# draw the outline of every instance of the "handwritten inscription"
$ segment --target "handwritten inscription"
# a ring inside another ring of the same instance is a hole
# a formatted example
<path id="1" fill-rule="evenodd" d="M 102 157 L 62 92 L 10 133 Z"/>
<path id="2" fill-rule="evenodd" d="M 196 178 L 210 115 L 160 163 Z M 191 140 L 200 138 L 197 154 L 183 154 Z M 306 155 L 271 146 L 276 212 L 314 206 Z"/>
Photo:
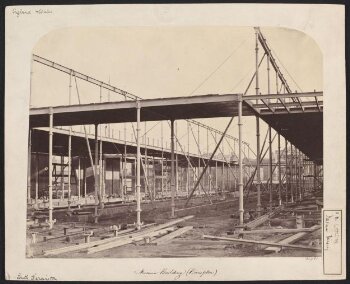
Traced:
<path id="1" fill-rule="evenodd" d="M 333 248 L 334 246 L 335 245 L 340 243 L 341 231 L 341 212 L 339 211 L 329 211 L 324 213 L 324 240 L 325 238 L 324 250 L 328 250 Z"/>
<path id="2" fill-rule="evenodd" d="M 135 270 L 135 274 L 147 276 L 153 276 L 157 275 L 166 276 L 171 276 L 175 280 L 180 280 L 181 278 L 188 277 L 192 277 L 201 278 L 205 276 L 209 276 L 214 277 L 218 274 L 216 268 L 215 270 L 205 269 L 203 270 L 192 268 L 184 270 L 171 269 L 167 268 L 162 268 L 162 269 L 154 271 L 143 269 L 136 271 Z"/>
<path id="3" fill-rule="evenodd" d="M 51 10 L 46 8 L 44 9 L 40 8 L 34 9 L 14 8 L 12 10 L 12 14 L 16 16 L 18 18 L 22 16 L 42 15 L 52 14 L 54 12 Z"/>
<path id="4" fill-rule="evenodd" d="M 56 277 L 44 275 L 32 274 L 25 274 L 19 273 L 16 278 L 16 280 L 20 280 L 37 281 L 57 281 Z"/>
<path id="5" fill-rule="evenodd" d="M 342 264 L 342 214 L 341 210 L 323 210 L 323 247 L 324 269 L 324 274 L 341 274 Z"/>

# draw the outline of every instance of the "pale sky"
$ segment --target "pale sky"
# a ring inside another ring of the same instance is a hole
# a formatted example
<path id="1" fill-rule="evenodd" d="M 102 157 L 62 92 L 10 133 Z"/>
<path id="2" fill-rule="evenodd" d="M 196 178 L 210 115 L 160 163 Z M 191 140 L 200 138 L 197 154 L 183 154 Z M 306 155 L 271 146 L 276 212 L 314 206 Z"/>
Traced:
<path id="1" fill-rule="evenodd" d="M 113 85 L 145 99 L 154 98 L 210 94 L 243 93 L 255 71 L 255 35 L 253 27 L 116 27 L 109 28 L 70 28 L 53 31 L 42 37 L 33 50 L 33 53 L 85 74 Z M 292 90 L 305 91 L 322 91 L 322 53 L 313 39 L 301 32 L 282 28 L 268 28 L 260 27 L 284 75 Z M 34 62 L 32 72 L 31 105 L 36 107 L 53 105 L 68 105 L 69 75 L 68 75 Z M 98 87 L 83 81 L 77 80 L 82 103 L 98 102 L 100 93 Z M 243 117 L 243 139 L 256 151 L 255 117 Z M 204 123 L 220 130 L 224 130 L 230 118 L 200 119 Z M 260 77 L 261 94 L 267 94 L 266 59 L 261 66 Z M 183 121 L 178 121 L 178 136 L 182 144 L 187 148 L 186 125 Z M 155 138 L 155 145 L 159 139 L 160 123 L 149 134 L 150 141 Z M 235 118 L 228 134 L 238 137 L 237 117 Z M 200 138 L 202 151 L 206 153 L 206 131 L 201 131 Z M 72 103 L 78 103 L 74 80 L 72 86 Z M 168 124 L 163 122 L 165 141 L 169 144 Z M 124 100 L 120 95 L 110 92 L 110 99 L 115 101 Z M 272 81 L 271 86 L 272 93 L 276 93 L 274 77 L 275 73 L 271 72 Z M 209 133 L 209 152 L 214 149 L 215 144 Z M 261 139 L 265 137 L 266 125 L 261 122 Z M 195 143 L 191 133 L 191 151 L 197 152 L 193 148 Z M 103 101 L 107 101 L 108 97 L 107 91 L 103 90 Z M 255 82 L 247 94 L 254 94 Z M 148 129 L 155 125 L 155 122 L 147 122 Z M 127 128 L 130 137 L 132 130 L 130 123 Z M 115 127 L 116 131 L 124 129 L 121 125 Z M 263 55 L 262 48 L 259 49 L 259 59 Z M 277 138 L 272 148 L 276 149 Z M 227 144 L 224 152 L 229 153 Z M 198 129 L 193 128 L 196 134 Z"/>

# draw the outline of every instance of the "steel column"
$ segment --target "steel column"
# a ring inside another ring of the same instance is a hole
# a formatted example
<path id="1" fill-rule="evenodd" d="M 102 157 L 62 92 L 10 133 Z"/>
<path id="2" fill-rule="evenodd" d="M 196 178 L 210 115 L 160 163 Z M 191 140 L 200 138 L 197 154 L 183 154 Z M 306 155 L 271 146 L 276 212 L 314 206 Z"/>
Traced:
<path id="1" fill-rule="evenodd" d="M 31 139 L 32 133 L 32 129 L 29 128 L 28 145 L 28 154 L 27 175 L 27 204 L 30 204 L 31 202 L 31 155 L 32 141 L 31 143 L 32 137 Z"/>
<path id="2" fill-rule="evenodd" d="M 87 198 L 86 200 L 87 195 L 87 191 L 86 176 L 86 159 L 82 160 L 84 161 L 84 170 L 83 174 L 84 186 L 84 199 L 86 205 L 87 203 Z"/>
<path id="3" fill-rule="evenodd" d="M 281 178 L 281 150 L 280 139 L 280 135 L 278 132 L 278 179 L 279 181 L 278 186 L 278 190 L 279 206 L 281 206 L 282 205 L 281 190 L 282 183 Z"/>
<path id="4" fill-rule="evenodd" d="M 137 214 L 136 229 L 139 230 L 141 229 L 141 194 L 140 190 L 141 186 L 140 181 L 141 158 L 140 147 L 140 130 L 141 132 L 140 125 L 140 101 L 138 100 L 136 101 L 137 121 L 136 135 L 137 143 L 137 151 L 136 172 L 136 201 L 137 205 L 136 212 Z"/>
<path id="5" fill-rule="evenodd" d="M 288 153 L 288 142 L 286 138 L 285 140 L 285 174 L 286 178 L 285 195 L 285 202 L 288 203 L 288 195 L 289 179 L 289 170 Z"/>
<path id="6" fill-rule="evenodd" d="M 124 202 L 125 201 L 124 194 L 126 195 L 127 191 L 127 182 L 126 184 L 127 168 L 126 170 L 127 162 L 126 156 L 127 152 L 127 140 L 126 135 L 127 137 L 126 128 L 126 123 L 123 124 L 124 130 L 124 152 L 123 169 L 123 187 L 122 189 L 123 193 L 122 197 L 123 196 L 122 202 Z"/>
<path id="7" fill-rule="evenodd" d="M 71 126 L 69 130 L 68 143 L 68 210 L 70 210 L 71 200 Z"/>
<path id="8" fill-rule="evenodd" d="M 215 161 L 215 190 L 216 194 L 218 190 L 217 191 L 218 185 L 217 181 L 218 175 L 218 168 L 217 161 Z"/>
<path id="9" fill-rule="evenodd" d="M 78 199 L 80 202 L 81 192 L 81 168 L 80 157 L 78 157 L 78 183 L 77 187 L 78 195 Z"/>
<path id="10" fill-rule="evenodd" d="M 257 185 L 256 183 L 257 191 L 257 210 L 259 217 L 261 213 L 261 188 L 260 167 L 260 121 L 258 116 L 256 116 L 256 131 L 257 143 L 256 164 L 257 170 L 256 169 L 257 179 Z M 259 50 L 258 37 L 258 33 L 259 32 L 255 31 L 256 40 L 255 42 L 256 48 L 255 46 L 256 60 L 255 59 L 256 66 L 255 77 L 256 85 L 256 94 L 258 97 L 259 93 L 259 63 L 258 56 Z M 256 104 L 260 101 L 256 100 Z"/>
<path id="11" fill-rule="evenodd" d="M 53 227 L 54 222 L 53 217 L 53 212 L 52 193 L 52 179 L 53 163 L 52 162 L 53 156 L 53 111 L 52 107 L 50 107 L 49 114 L 49 167 L 48 171 L 49 179 L 49 183 L 48 187 L 49 191 L 49 219 L 48 223 L 49 225 L 49 229 L 52 229 Z"/>
<path id="12" fill-rule="evenodd" d="M 317 170 L 317 166 L 315 162 L 313 162 L 313 167 L 314 175 L 313 173 L 314 178 L 313 179 L 313 190 L 316 191 L 316 184 Z"/>
<path id="13" fill-rule="evenodd" d="M 224 162 L 222 162 L 222 175 L 221 179 L 222 187 L 221 191 L 223 194 L 224 190 Z"/>
<path id="14" fill-rule="evenodd" d="M 174 151 L 174 121 L 172 118 L 171 123 L 171 218 L 174 218 L 175 216 L 175 170 Z"/>
<path id="15" fill-rule="evenodd" d="M 269 173 L 270 185 L 268 185 L 269 191 L 269 206 L 271 212 L 272 210 L 272 202 L 273 202 L 272 198 L 273 182 L 272 163 L 272 143 L 271 138 L 272 130 L 270 124 L 268 128 L 269 132 Z M 270 95 L 270 56 L 268 53 L 267 58 L 267 84 L 268 92 Z M 267 104 L 269 104 L 270 100 L 267 100 Z"/>
<path id="16" fill-rule="evenodd" d="M 238 182 L 239 190 L 239 215 L 240 225 L 243 225 L 244 220 L 243 217 L 244 212 L 243 205 L 243 180 L 242 161 L 242 124 L 243 126 L 242 119 L 242 99 L 240 96 L 238 103 L 238 120 L 239 140 L 239 153 L 238 157 L 239 171 L 239 184 Z"/>
<path id="17" fill-rule="evenodd" d="M 37 171 L 36 176 L 36 180 L 35 195 L 35 204 L 37 207 L 38 202 L 38 198 L 39 184 L 39 156 L 37 151 L 36 155 Z"/>
<path id="18" fill-rule="evenodd" d="M 95 223 L 99 222 L 98 221 L 98 212 L 99 196 L 98 189 L 99 191 L 98 176 L 98 124 L 95 124 L 95 154 L 94 152 L 95 164 L 94 166 L 95 170 L 94 180 L 95 194 Z"/>
<path id="19" fill-rule="evenodd" d="M 294 203 L 294 183 L 293 170 L 294 158 L 293 149 L 293 145 L 291 142 L 291 159 L 290 176 L 290 182 L 291 190 L 290 188 L 291 196 L 291 203 Z"/>
<path id="20" fill-rule="evenodd" d="M 176 143 L 175 146 L 176 150 L 175 159 L 175 188 L 176 196 L 178 195 L 179 187 L 179 176 L 178 159 L 178 143 Z M 175 134 L 177 138 L 178 136 L 178 132 L 177 121 L 175 121 Z"/>
<path id="21" fill-rule="evenodd" d="M 70 125 L 69 129 L 68 144 L 68 210 L 72 209 L 71 208 L 70 205 L 71 207 L 71 147 L 72 132 L 72 128 Z M 69 105 L 71 105 L 71 92 L 72 84 L 71 82 L 72 78 L 72 74 L 70 74 L 69 79 Z"/>

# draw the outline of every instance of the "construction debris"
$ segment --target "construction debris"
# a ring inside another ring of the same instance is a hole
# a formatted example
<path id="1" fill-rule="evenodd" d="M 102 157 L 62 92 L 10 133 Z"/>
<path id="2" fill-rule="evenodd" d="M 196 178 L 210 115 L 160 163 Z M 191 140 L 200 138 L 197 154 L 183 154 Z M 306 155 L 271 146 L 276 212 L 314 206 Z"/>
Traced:
<path id="1" fill-rule="evenodd" d="M 301 228 L 299 229 L 268 229 L 254 230 L 250 230 L 240 231 L 237 233 L 242 234 L 277 234 L 275 233 L 283 234 L 287 234 L 303 232 L 312 232 L 316 230 L 313 228 Z M 320 226 L 316 226 L 319 228 L 320 228 Z"/>
<path id="2" fill-rule="evenodd" d="M 320 226 L 314 225 L 316 226 L 311 227 L 311 231 L 307 232 L 298 232 L 298 233 L 286 238 L 281 241 L 278 242 L 278 244 L 286 245 L 292 244 L 299 240 L 309 233 L 320 229 Z M 278 252 L 280 251 L 282 247 L 276 249 L 276 247 L 268 247 L 264 249 L 267 251 L 273 251 Z"/>
<path id="3" fill-rule="evenodd" d="M 166 228 L 181 222 L 185 221 L 194 217 L 195 216 L 187 216 L 187 217 L 176 219 L 167 223 L 158 225 L 152 228 L 149 228 L 144 231 L 143 230 L 139 231 L 136 231 L 136 233 L 127 235 L 125 236 L 120 236 L 108 238 L 88 243 L 83 243 L 78 245 L 66 247 L 50 250 L 45 251 L 43 255 L 54 255 L 75 251 L 80 250 L 87 249 L 90 247 L 97 246 L 101 246 L 100 248 L 102 249 L 107 247 L 109 246 L 105 246 L 103 247 L 102 245 L 109 243 L 109 242 L 118 241 L 122 238 L 127 237 L 131 237 L 129 238 L 141 236 L 146 234 L 161 230 L 161 229 Z M 113 247 L 113 245 L 110 246 Z"/>
<path id="4" fill-rule="evenodd" d="M 224 240 L 229 241 L 241 243 L 255 244 L 260 245 L 266 245 L 283 248 L 284 247 L 289 248 L 300 249 L 316 251 L 321 251 L 321 248 L 318 248 L 306 246 L 295 245 L 284 243 L 276 243 L 265 241 L 261 241 L 242 239 L 232 238 L 213 236 L 207 235 L 203 235 L 203 238 L 208 239 Z"/>
<path id="5" fill-rule="evenodd" d="M 193 226 L 188 226 L 181 228 L 171 233 L 159 238 L 152 242 L 158 245 L 167 243 L 168 242 L 174 238 L 175 238 L 193 229 Z"/>

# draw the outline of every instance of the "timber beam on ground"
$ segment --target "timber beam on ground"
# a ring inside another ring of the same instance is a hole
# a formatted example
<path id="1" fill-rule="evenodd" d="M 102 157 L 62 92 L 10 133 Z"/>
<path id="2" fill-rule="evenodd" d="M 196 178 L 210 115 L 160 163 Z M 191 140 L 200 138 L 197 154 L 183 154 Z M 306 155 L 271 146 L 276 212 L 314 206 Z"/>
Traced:
<path id="1" fill-rule="evenodd" d="M 251 222 L 245 224 L 244 227 L 248 229 L 254 229 L 254 228 L 259 226 L 267 221 L 282 210 L 282 206 L 278 207 L 274 210 L 273 211 L 266 214 L 255 219 L 256 220 L 250 221 Z"/>
<path id="2" fill-rule="evenodd" d="M 272 229 L 268 229 L 250 230 L 240 231 L 237 233 L 242 234 L 276 234 L 274 233 L 283 234 L 287 234 L 303 232 L 312 232 L 316 230 L 313 228 L 309 228 L 291 229 L 278 229 L 274 228 Z"/>
<path id="3" fill-rule="evenodd" d="M 291 244 L 281 243 L 277 243 L 266 241 L 261 241 L 244 239 L 234 238 L 223 237 L 207 235 L 203 235 L 202 238 L 206 239 L 210 239 L 228 241 L 242 243 L 249 244 L 262 245 L 266 245 L 270 246 L 284 248 L 282 247 L 289 248 L 316 251 L 321 251 L 321 248 L 308 246 L 295 245 Z"/>
<path id="4" fill-rule="evenodd" d="M 288 237 L 278 242 L 278 244 L 285 245 L 290 245 L 296 242 L 308 234 L 317 230 L 321 230 L 321 226 L 317 225 L 313 225 L 315 226 L 311 227 L 312 231 L 304 232 L 299 232 Z M 268 251 L 273 251 L 277 252 L 280 251 L 283 246 L 282 246 L 279 248 L 275 246 L 271 246 L 273 247 L 268 247 L 264 249 Z M 321 250 L 320 248 L 317 250 Z"/>

